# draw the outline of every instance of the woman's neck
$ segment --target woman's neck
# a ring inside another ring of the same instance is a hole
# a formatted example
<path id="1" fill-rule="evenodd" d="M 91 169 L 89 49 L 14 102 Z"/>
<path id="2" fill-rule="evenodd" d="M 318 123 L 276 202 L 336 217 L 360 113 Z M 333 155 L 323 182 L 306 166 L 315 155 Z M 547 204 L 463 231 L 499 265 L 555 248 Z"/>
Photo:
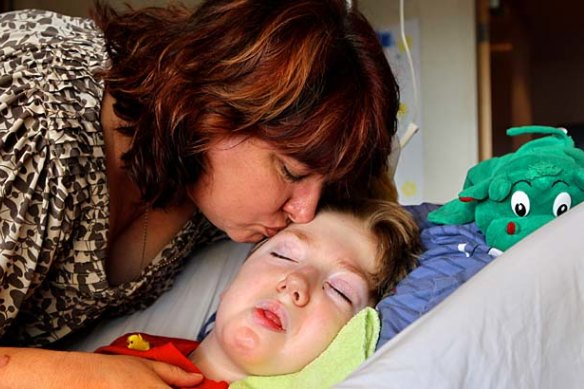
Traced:
<path id="1" fill-rule="evenodd" d="M 106 93 L 103 99 L 100 119 L 104 135 L 107 182 L 109 197 L 108 253 L 106 265 L 108 280 L 113 286 L 136 279 L 140 273 L 156 256 L 181 230 L 196 210 L 195 204 L 190 201 L 185 201 L 163 208 L 152 209 L 142 201 L 140 191 L 137 186 L 132 182 L 123 166 L 122 156 L 131 146 L 132 139 L 115 129 L 125 124 L 115 113 L 113 107 L 115 100 L 112 96 Z"/>
<path id="2" fill-rule="evenodd" d="M 242 379 L 248 376 L 244 370 L 235 364 L 218 342 L 213 330 L 198 347 L 190 354 L 189 358 L 202 372 L 205 377 L 217 381 L 225 381 L 229 383 Z"/>
<path id="3" fill-rule="evenodd" d="M 110 201 L 109 208 L 110 235 L 117 236 L 119 232 L 124 230 L 129 224 L 132 221 L 142 213 L 144 207 L 141 203 L 141 199 L 140 192 L 136 185 L 132 182 L 123 167 L 122 156 L 131 146 L 131 138 L 120 133 L 116 129 L 125 123 L 115 114 L 113 107 L 115 100 L 110 94 L 105 93 L 102 103 L 100 119 L 104 136 L 107 181 Z"/>

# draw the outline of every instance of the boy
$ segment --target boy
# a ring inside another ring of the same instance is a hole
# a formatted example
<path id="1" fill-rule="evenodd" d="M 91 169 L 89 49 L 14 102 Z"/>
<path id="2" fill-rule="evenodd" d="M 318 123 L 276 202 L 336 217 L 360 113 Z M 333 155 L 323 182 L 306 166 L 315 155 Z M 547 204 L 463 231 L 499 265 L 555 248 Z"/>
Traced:
<path id="1" fill-rule="evenodd" d="M 252 251 L 235 278 L 222 296 L 214 329 L 199 346 L 196 342 L 144 335 L 147 351 L 129 350 L 126 336 L 119 338 L 111 346 L 99 348 L 97 352 L 130 354 L 172 363 L 192 372 L 202 372 L 206 378 L 202 387 L 226 387 L 228 383 L 250 376 L 281 375 L 299 371 L 324 351 L 339 331 L 353 316 L 366 307 L 373 306 L 385 295 L 415 266 L 419 243 L 416 224 L 405 210 L 397 204 L 379 201 L 366 201 L 356 205 L 340 206 L 321 210 L 314 220 L 307 224 L 293 224 L 273 237 L 257 245 Z"/>

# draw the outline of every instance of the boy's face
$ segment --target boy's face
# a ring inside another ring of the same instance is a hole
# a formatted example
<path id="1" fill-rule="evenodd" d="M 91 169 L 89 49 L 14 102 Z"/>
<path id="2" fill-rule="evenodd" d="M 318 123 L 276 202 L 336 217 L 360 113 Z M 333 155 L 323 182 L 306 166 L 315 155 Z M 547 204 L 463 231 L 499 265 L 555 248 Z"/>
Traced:
<path id="1" fill-rule="evenodd" d="M 342 327 L 352 316 L 371 303 L 367 274 L 373 273 L 375 268 L 376 242 L 372 234 L 364 229 L 363 223 L 351 216 L 333 212 L 321 212 L 310 224 L 292 225 L 266 242 L 249 257 L 228 289 L 224 292 L 218 312 L 214 335 L 229 359 L 249 375 L 278 375 L 298 371 L 323 352 Z"/>

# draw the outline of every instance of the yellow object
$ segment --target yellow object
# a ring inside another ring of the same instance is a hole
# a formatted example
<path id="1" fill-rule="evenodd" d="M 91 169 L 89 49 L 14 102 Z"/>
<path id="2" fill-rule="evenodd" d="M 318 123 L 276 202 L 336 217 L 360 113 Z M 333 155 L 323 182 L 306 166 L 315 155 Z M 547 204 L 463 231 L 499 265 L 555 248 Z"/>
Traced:
<path id="1" fill-rule="evenodd" d="M 406 197 L 410 197 L 416 195 L 417 191 L 417 185 L 412 181 L 407 181 L 402 185 L 401 190 L 402 188 L 402 194 L 406 196 Z"/>
<path id="2" fill-rule="evenodd" d="M 404 116 L 408 113 L 408 108 L 407 104 L 403 103 L 400 103 L 399 105 L 399 109 L 397 114 L 400 118 Z"/>
<path id="3" fill-rule="evenodd" d="M 407 43 L 407 47 L 411 49 L 412 45 L 412 40 L 411 36 L 407 35 L 406 36 L 406 41 L 404 45 L 404 43 L 401 39 L 400 42 L 399 40 L 398 47 L 401 53 L 407 52 L 406 45 Z"/>
<path id="4" fill-rule="evenodd" d="M 139 334 L 133 334 L 128 336 L 127 340 L 128 346 L 126 346 L 130 349 L 142 351 L 146 351 L 150 349 L 150 345 L 148 341 L 142 338 L 143 337 Z"/>

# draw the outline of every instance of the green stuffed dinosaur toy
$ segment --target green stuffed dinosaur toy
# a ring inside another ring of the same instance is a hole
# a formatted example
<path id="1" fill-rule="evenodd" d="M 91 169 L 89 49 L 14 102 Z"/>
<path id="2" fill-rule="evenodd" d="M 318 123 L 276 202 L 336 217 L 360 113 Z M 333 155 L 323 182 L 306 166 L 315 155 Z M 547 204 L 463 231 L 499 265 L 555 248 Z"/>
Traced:
<path id="1" fill-rule="evenodd" d="M 540 134 L 547 135 L 524 144 L 515 152 L 481 162 L 470 169 L 458 198 L 447 203 L 429 214 L 428 221 L 439 224 L 462 224 L 474 222 L 485 235 L 487 244 L 497 249 L 504 251 L 538 228 L 564 213 L 584 200 L 584 151 L 575 147 L 573 140 L 564 129 L 540 126 L 513 127 L 506 132 L 510 136 L 525 134 Z"/>

